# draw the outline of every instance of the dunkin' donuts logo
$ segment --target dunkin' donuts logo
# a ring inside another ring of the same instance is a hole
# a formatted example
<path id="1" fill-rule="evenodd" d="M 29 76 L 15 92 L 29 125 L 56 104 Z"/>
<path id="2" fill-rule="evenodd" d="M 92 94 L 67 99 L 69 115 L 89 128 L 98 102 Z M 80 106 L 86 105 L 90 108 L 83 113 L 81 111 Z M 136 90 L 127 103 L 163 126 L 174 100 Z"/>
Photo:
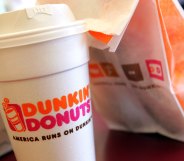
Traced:
<path id="1" fill-rule="evenodd" d="M 26 129 L 22 113 L 20 106 L 16 104 L 10 104 L 9 99 L 5 98 L 3 103 L 2 103 L 6 116 L 9 126 L 11 129 L 11 130 L 19 132 L 24 132 Z"/>
<path id="2" fill-rule="evenodd" d="M 91 77 L 94 78 L 110 77 L 119 77 L 119 76 L 113 64 L 105 62 L 103 63 L 101 63 L 97 64 L 99 63 L 94 64 L 94 63 L 89 64 L 90 74 Z"/>
<path id="3" fill-rule="evenodd" d="M 158 60 L 146 60 L 147 67 L 149 74 L 151 78 L 160 79 L 158 80 L 164 81 L 164 75 L 162 67 L 162 62 Z"/>
<path id="4" fill-rule="evenodd" d="M 9 126 L 12 131 L 20 132 L 31 131 L 37 131 L 42 128 L 48 130 L 53 128 L 57 126 L 60 127 L 64 124 L 69 124 L 72 122 L 78 121 L 80 119 L 79 118 L 83 117 L 89 113 L 91 112 L 90 102 L 89 95 L 89 87 L 87 84 L 87 86 L 83 88 L 58 98 L 48 99 L 43 101 L 39 101 L 36 103 L 24 103 L 20 105 L 18 104 L 11 103 L 9 99 L 8 98 L 4 98 L 2 103 L 3 107 Z"/>

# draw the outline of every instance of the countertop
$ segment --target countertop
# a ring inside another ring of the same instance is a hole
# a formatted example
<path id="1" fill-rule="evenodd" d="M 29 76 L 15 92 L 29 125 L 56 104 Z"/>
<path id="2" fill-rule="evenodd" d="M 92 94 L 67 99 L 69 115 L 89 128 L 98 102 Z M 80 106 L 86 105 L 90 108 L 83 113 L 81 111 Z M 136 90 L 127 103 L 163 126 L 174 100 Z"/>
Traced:
<path id="1" fill-rule="evenodd" d="M 95 131 L 95 135 L 96 155 L 97 161 L 184 161 L 184 143 L 167 138 L 158 134 L 138 134 L 119 131 L 115 131 L 109 130 L 101 119 L 101 118 L 97 117 L 95 113 L 94 121 Z M 16 161 L 15 157 L 13 152 L 12 152 L 0 158 L 0 161 Z"/>

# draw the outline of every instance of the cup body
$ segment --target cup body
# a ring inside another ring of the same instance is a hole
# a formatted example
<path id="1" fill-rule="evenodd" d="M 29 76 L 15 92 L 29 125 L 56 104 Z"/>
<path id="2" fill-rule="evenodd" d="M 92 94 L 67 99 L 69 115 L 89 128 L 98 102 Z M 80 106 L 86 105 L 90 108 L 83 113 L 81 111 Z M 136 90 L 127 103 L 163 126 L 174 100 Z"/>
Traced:
<path id="1" fill-rule="evenodd" d="M 0 86 L 2 105 L 0 111 L 14 151 L 18 161 L 95 161 L 94 142 L 92 116 L 88 70 L 88 50 L 84 33 L 81 33 L 37 43 L 17 46 L 16 47 L 4 48 L 0 49 L 0 55 L 2 66 L 2 70 L 7 71 L 0 74 Z"/>

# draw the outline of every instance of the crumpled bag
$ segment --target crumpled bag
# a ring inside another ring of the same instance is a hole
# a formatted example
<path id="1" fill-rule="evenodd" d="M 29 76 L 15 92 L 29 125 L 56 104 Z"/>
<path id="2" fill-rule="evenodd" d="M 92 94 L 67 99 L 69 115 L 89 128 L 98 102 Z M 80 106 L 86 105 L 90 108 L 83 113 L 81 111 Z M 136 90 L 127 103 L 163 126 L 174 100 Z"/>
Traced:
<path id="1" fill-rule="evenodd" d="M 87 24 L 89 31 L 90 59 L 90 72 L 91 84 L 93 103 L 97 110 L 103 117 L 111 129 L 138 132 L 157 132 L 166 136 L 179 140 L 184 141 L 184 63 L 184 58 L 183 54 L 184 48 L 184 12 L 178 0 L 139 0 L 139 2 L 134 0 L 125 14 L 121 7 L 127 8 L 121 4 L 130 2 L 130 0 L 99 0 L 87 3 L 85 0 L 72 1 L 68 0 L 60 0 L 59 2 L 67 3 L 72 8 L 78 19 L 86 19 Z M 108 12 L 107 18 L 101 18 L 107 16 L 100 16 Z M 103 7 L 110 3 L 109 8 Z M 124 22 L 124 15 L 128 15 Z"/>
<path id="2" fill-rule="evenodd" d="M 81 20 L 81 19 L 86 21 L 87 29 L 88 29 L 91 36 L 87 37 L 89 38 L 90 46 L 93 46 L 102 49 L 111 48 L 108 50 L 113 51 L 115 51 L 128 24 L 136 8 L 139 1 L 140 0 L 90 0 L 92 1 L 84 0 L 37 0 L 38 4 L 57 3 L 64 3 L 68 5 L 71 9 L 75 16 L 77 20 Z"/>

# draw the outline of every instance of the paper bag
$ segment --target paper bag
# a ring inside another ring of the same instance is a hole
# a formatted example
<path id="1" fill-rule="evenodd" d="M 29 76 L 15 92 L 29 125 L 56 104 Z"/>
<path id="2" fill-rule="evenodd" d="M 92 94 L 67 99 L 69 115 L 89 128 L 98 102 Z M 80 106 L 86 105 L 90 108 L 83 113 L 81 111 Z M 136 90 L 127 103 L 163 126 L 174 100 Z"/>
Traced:
<path id="1" fill-rule="evenodd" d="M 78 0 L 58 0 L 59 3 L 65 3 L 69 5 L 78 19 L 85 19 L 89 30 L 89 36 L 90 54 L 91 60 L 89 65 L 90 69 L 91 84 L 93 103 L 97 110 L 103 117 L 111 129 L 122 130 L 136 132 L 157 132 L 178 140 L 184 141 L 184 64 L 184 57 L 182 53 L 184 50 L 184 15 L 183 10 L 178 0 L 140 0 L 139 3 L 135 0 L 98 0 L 94 1 Z M 52 1 L 40 0 L 45 3 Z"/>
<path id="2" fill-rule="evenodd" d="M 95 106 L 104 117 L 111 129 L 134 131 L 132 132 L 157 132 L 176 139 L 184 141 L 184 119 L 183 115 L 184 101 L 184 58 L 183 54 L 184 48 L 184 13 L 178 1 L 166 0 L 160 0 L 156 1 L 152 0 L 140 0 L 140 1 L 133 17 L 114 55 L 106 50 L 102 51 L 91 47 L 91 55 L 90 72 L 92 80 L 92 90 Z"/>
<path id="3" fill-rule="evenodd" d="M 81 20 L 81 19 L 86 21 L 86 26 L 89 31 L 89 35 L 88 39 L 90 46 L 92 46 L 100 49 L 104 49 L 109 48 L 110 51 L 115 51 L 128 24 L 136 8 L 139 1 L 140 0 L 84 0 L 37 0 L 38 4 L 57 3 L 64 3 L 68 5 L 71 9 L 77 19 Z"/>

